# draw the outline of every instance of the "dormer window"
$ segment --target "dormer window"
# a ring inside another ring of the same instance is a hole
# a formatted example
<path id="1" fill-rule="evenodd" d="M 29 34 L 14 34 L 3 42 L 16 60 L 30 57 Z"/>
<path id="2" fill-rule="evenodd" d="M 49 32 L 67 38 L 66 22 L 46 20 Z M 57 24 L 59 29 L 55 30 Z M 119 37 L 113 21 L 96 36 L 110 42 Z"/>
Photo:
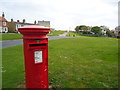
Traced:
<path id="1" fill-rule="evenodd" d="M 3 22 L 3 25 L 6 26 L 6 22 Z"/>

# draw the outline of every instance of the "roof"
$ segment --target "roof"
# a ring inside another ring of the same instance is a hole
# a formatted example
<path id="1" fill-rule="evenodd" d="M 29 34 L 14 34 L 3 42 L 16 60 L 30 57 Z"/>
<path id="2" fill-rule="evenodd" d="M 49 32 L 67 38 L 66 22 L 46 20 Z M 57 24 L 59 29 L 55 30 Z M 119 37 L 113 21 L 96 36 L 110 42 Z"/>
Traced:
<path id="1" fill-rule="evenodd" d="M 7 20 L 3 17 L 0 16 L 0 21 L 6 21 L 7 23 Z"/>
<path id="2" fill-rule="evenodd" d="M 39 24 L 27 23 L 20 22 L 12 21 L 14 22 L 8 21 L 8 23 L 12 23 L 24 25 L 37 25 Z"/>

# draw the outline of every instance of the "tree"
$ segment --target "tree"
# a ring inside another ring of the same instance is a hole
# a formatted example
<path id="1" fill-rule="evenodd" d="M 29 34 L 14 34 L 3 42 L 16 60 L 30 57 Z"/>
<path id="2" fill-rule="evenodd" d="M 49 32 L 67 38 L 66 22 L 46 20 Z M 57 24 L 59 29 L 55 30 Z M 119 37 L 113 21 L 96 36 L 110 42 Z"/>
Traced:
<path id="1" fill-rule="evenodd" d="M 75 29 L 78 34 L 79 31 L 79 25 L 78 27 L 77 25 Z"/>
<path id="2" fill-rule="evenodd" d="M 79 30 L 88 30 L 90 28 L 88 26 L 84 25 L 80 25 L 79 28 Z"/>
<path id="3" fill-rule="evenodd" d="M 113 34 L 115 33 L 109 30 L 107 30 L 106 33 L 108 37 L 114 37 L 115 35 Z"/>
<path id="4" fill-rule="evenodd" d="M 99 35 L 101 34 L 101 28 L 97 26 L 95 26 L 91 28 L 91 31 L 96 34 Z"/>
<path id="5" fill-rule="evenodd" d="M 75 30 L 76 30 L 77 33 L 85 34 L 89 34 L 90 31 L 87 31 L 91 29 L 91 27 L 84 25 L 79 25 L 81 26 L 76 26 Z"/>

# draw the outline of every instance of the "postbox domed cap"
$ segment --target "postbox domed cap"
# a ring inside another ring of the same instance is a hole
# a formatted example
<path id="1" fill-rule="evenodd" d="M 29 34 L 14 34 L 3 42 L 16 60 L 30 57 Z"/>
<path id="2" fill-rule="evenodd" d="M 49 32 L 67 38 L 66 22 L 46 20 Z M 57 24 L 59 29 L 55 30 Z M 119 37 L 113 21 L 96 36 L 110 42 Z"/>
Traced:
<path id="1" fill-rule="evenodd" d="M 24 30 L 22 29 L 27 30 L 34 30 L 32 29 L 37 30 L 39 30 L 37 29 L 42 30 L 51 30 L 49 29 L 51 28 L 42 26 L 34 25 L 30 25 L 28 26 L 24 26 L 18 29 L 21 30 L 21 29 Z"/>
<path id="2" fill-rule="evenodd" d="M 24 39 L 34 39 L 42 37 L 46 37 L 46 35 L 50 32 L 50 28 L 42 26 L 34 25 L 30 25 L 32 26 L 24 26 L 20 28 L 18 28 L 18 31 L 22 34 Z"/>

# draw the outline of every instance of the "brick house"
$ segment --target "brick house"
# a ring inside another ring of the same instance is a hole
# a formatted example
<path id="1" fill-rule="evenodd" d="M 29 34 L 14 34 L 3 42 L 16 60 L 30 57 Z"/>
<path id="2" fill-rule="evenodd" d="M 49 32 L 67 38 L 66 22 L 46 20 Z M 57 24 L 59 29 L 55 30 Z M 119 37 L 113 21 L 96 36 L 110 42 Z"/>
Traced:
<path id="1" fill-rule="evenodd" d="M 0 32 L 4 32 L 7 33 L 8 32 L 8 28 L 7 21 L 4 17 L 4 13 L 3 12 L 2 17 L 0 15 Z"/>
<path id="2" fill-rule="evenodd" d="M 8 32 L 16 32 L 16 24 L 13 20 L 12 18 L 10 22 L 9 20 L 7 24 L 8 24 Z"/>

